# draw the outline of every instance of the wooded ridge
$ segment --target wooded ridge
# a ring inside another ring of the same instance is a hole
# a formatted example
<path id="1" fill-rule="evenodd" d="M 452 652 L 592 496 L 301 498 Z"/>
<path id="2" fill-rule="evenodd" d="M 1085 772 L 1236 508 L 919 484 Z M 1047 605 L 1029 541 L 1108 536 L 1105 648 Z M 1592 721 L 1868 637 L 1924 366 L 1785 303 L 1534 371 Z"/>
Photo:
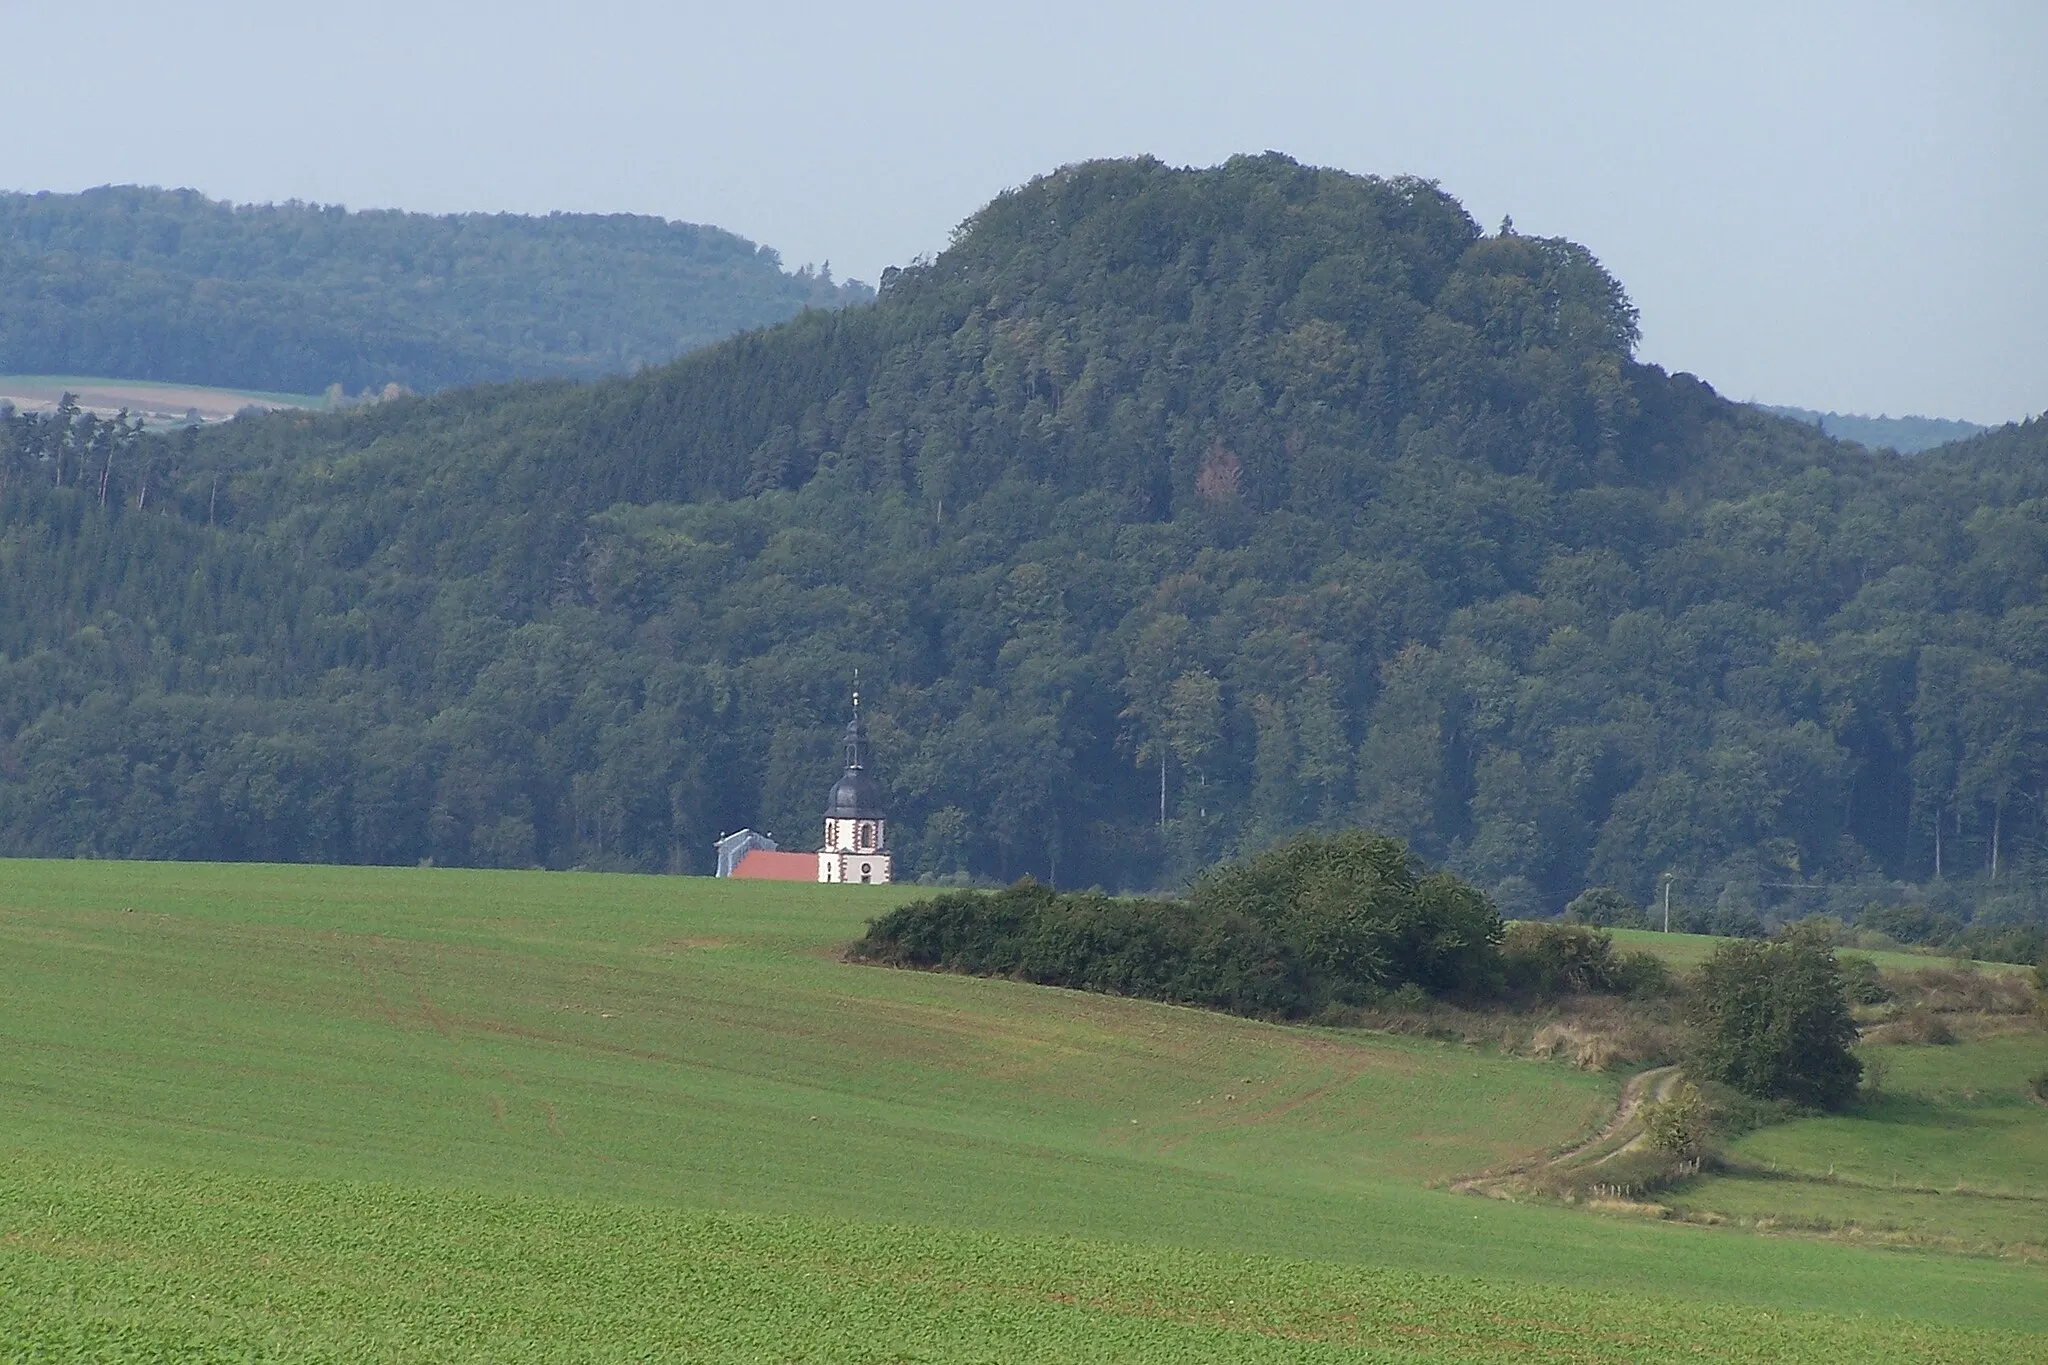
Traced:
<path id="1" fill-rule="evenodd" d="M 720 229 L 634 215 L 421 214 L 308 204 L 232 205 L 189 191 L 111 185 L 75 195 L 0 193 L 0 373 L 90 375 L 315 395 L 339 384 L 348 396 L 394 384 L 417 391 L 526 377 L 592 378 L 659 363 L 739 331 L 781 322 L 807 307 L 834 307 L 871 298 L 872 289 L 811 271 L 785 272 L 776 253 Z"/>
<path id="2" fill-rule="evenodd" d="M 71 434 L 10 423 L 0 507 L 0 848 L 16 852 L 707 870 L 714 836 L 744 824 L 810 839 L 854 668 L 860 668 L 903 872 L 1157 888 L 1306 828 L 1375 827 L 1483 887 L 1510 917 L 1554 911 L 1591 884 L 1648 902 L 1671 871 L 1680 905 L 1771 916 L 1919 902 L 1987 928 L 2038 924 L 2048 791 L 2048 422 L 2022 423 L 1906 459 L 1842 443 L 1634 359 L 1635 315 L 1621 286 L 1575 243 L 1485 231 L 1432 183 L 1315 170 L 1273 154 L 1191 172 L 1144 159 L 1070 166 L 991 202 L 937 259 L 887 274 L 872 306 L 806 314 L 630 379 L 469 389 L 338 416 L 273 414 L 171 442 L 147 438 L 103 470 Z"/>

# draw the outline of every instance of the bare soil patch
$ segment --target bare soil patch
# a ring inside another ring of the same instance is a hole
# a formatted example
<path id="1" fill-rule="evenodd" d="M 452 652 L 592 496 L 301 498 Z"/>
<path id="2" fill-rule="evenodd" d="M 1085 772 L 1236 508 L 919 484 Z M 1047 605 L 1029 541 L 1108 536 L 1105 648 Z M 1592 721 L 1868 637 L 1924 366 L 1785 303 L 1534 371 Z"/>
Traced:
<path id="1" fill-rule="evenodd" d="M 313 405 L 313 399 L 294 401 L 287 396 L 140 381 L 81 379 L 68 381 L 31 376 L 0 376 L 0 402 L 12 403 L 21 412 L 53 412 L 66 392 L 73 394 L 81 408 L 108 419 L 123 411 L 150 423 L 186 422 L 196 416 L 202 422 L 221 422 L 250 407 L 269 409 Z"/>

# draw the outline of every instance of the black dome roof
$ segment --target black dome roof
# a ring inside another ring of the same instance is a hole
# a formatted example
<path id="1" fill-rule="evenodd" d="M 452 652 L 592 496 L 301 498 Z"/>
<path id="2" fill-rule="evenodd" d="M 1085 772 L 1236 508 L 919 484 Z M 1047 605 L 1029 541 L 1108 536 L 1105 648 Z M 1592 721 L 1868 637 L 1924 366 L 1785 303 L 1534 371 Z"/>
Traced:
<path id="1" fill-rule="evenodd" d="M 862 770 L 856 768 L 848 770 L 831 790 L 825 815 L 829 819 L 882 819 L 881 792 L 879 785 Z"/>
<path id="2" fill-rule="evenodd" d="M 832 819 L 879 820 L 883 818 L 880 786 L 866 772 L 866 733 L 858 712 L 858 692 L 855 696 L 855 713 L 846 730 L 844 738 L 846 770 L 829 795 L 825 818 Z"/>

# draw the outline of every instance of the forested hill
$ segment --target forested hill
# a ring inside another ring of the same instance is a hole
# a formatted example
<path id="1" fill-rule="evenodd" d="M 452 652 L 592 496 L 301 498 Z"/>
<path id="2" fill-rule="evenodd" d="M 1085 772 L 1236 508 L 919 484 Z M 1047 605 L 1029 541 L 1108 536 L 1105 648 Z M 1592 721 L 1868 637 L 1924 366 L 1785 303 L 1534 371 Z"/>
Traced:
<path id="1" fill-rule="evenodd" d="M 785 272 L 774 252 L 719 229 L 630 215 L 431 215 L 304 204 L 233 206 L 190 192 L 122 186 L 69 195 L 0 193 L 0 373 L 94 375 L 312 394 L 338 383 L 350 394 L 395 383 L 416 390 L 547 375 L 583 378 L 631 371 L 747 329 L 783 321 L 802 309 L 865 301 L 873 291 L 808 271 Z"/>
<path id="2" fill-rule="evenodd" d="M 1862 444 L 1872 449 L 1886 449 L 1909 454 L 1967 438 L 1987 430 L 1983 426 L 1966 421 L 1918 416 L 1893 417 L 1818 411 L 1795 407 L 1760 405 L 1766 411 L 1815 425 L 1832 437 Z"/>
<path id="3" fill-rule="evenodd" d="M 1631 359 L 1635 319 L 1621 288 L 1577 245 L 1484 231 L 1432 184 L 1316 171 L 1272 155 L 1189 172 L 1142 160 L 1072 166 L 992 202 L 935 261 L 888 275 L 873 307 L 807 315 L 630 380 L 469 390 L 329 418 L 282 413 L 179 439 L 82 444 L 16 423 L 0 548 L 0 847 L 19 852 L 707 869 L 715 835 L 751 823 L 802 846 L 817 825 L 852 672 L 861 669 L 904 871 L 1153 887 L 1304 826 L 1362 823 L 1403 835 L 1527 914 L 1605 882 L 1648 900 L 1668 869 L 1680 904 L 1740 916 L 1917 897 L 1941 858 L 1943 913 L 2031 914 L 2048 773 L 2047 424 L 2029 423 L 1907 461 L 1838 442 Z"/>

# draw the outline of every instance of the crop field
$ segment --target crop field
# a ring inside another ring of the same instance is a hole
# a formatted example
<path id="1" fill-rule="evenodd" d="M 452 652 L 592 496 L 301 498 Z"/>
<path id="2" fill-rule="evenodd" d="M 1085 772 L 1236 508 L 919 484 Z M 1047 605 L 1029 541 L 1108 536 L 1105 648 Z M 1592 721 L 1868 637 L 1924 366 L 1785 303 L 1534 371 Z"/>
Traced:
<path id="1" fill-rule="evenodd" d="M 318 395 L 295 395 L 152 381 L 80 376 L 0 375 L 0 402 L 10 402 L 21 411 L 52 411 L 66 392 L 74 395 L 82 408 L 110 418 L 122 409 L 152 425 L 183 420 L 188 412 L 196 411 L 204 421 L 225 421 L 247 406 L 323 408 L 327 401 Z"/>
<path id="2" fill-rule="evenodd" d="M 187 1174 L 18 1158 L 0 1165 L 7 1239 L 0 1251 L 0 1336 L 9 1360 L 627 1360 L 1171 1362 L 1477 1361 L 2038 1360 L 2041 1337 L 2009 1331 L 1742 1307 L 1177 1248 L 366 1185 Z"/>
<path id="3" fill-rule="evenodd" d="M 2023 1258 L 1909 1253 L 1471 1198 L 1433 1188 L 1460 1174 L 1566 1144 L 1602 1121 L 1620 1080 L 1447 1043 L 1292 1027 L 1005 982 L 845 965 L 838 949 L 909 890 L 573 874 L 0 861 L 0 1342 L 34 1343 L 0 1359 L 603 1359 L 660 1356 L 793 1360 L 1109 1359 L 1840 1358 L 1827 1344 L 1862 1341 L 1906 1358 L 2038 1360 L 2048 1342 L 2048 1272 Z"/>

